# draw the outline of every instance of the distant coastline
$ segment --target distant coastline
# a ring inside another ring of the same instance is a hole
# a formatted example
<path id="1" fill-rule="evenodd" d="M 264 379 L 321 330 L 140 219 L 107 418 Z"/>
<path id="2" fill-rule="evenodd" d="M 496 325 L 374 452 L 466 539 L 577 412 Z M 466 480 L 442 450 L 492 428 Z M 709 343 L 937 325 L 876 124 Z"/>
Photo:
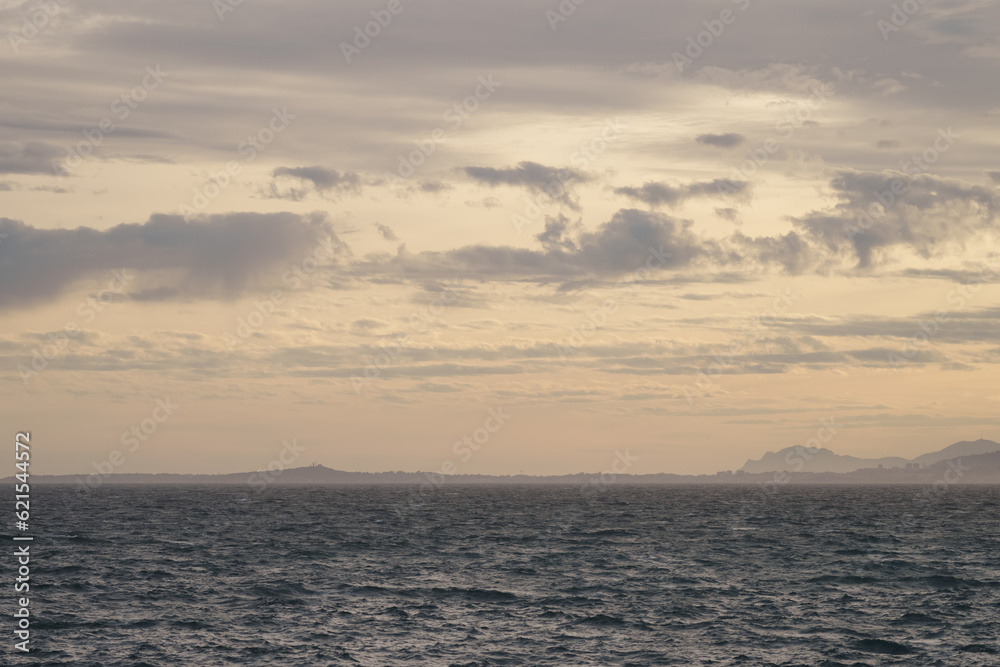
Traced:
<path id="1" fill-rule="evenodd" d="M 982 440 L 958 443 L 916 459 L 933 463 L 913 463 L 900 459 L 905 464 L 895 467 L 863 467 L 847 472 L 804 470 L 803 456 L 811 453 L 797 448 L 768 453 L 761 461 L 770 459 L 778 462 L 772 470 L 755 472 L 726 470 L 713 474 L 689 475 L 666 473 L 645 474 L 581 473 L 558 475 L 510 475 L 444 474 L 437 472 L 349 472 L 316 465 L 278 470 L 214 474 L 130 473 L 62 475 L 33 475 L 30 480 L 35 484 L 74 485 L 92 489 L 105 484 L 170 485 L 242 485 L 261 489 L 271 485 L 443 485 L 554 485 L 607 486 L 613 484 L 637 485 L 756 485 L 815 484 L 1000 484 L 1000 443 Z M 842 466 L 842 458 L 827 450 L 813 450 L 812 454 L 825 453 L 825 459 Z M 995 449 L 990 453 L 967 455 L 961 452 Z M 865 465 L 866 459 L 852 459 L 860 465 Z M 3 483 L 13 483 L 13 477 L 6 477 Z M 759 461 L 748 461 L 747 465 L 759 465 Z M 817 461 L 823 461 L 824 457 L 815 456 Z"/>

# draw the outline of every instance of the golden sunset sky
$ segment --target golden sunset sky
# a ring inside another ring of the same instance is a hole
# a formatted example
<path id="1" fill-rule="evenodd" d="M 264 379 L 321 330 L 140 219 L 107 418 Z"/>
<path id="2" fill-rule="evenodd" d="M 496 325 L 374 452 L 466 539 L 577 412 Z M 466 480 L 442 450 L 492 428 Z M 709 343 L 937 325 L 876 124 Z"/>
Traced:
<path id="1" fill-rule="evenodd" d="M 963 439 L 1000 438 L 1000 252 L 1000 88 L 997 2 L 913 3 L 914 13 L 894 13 L 893 3 L 784 1 L 395 2 L 56 1 L 2 3 L 0 116 L 0 404 L 8 432 L 32 430 L 35 474 L 86 473 L 118 451 L 117 472 L 230 472 L 263 468 L 292 440 L 306 449 L 295 465 L 317 462 L 345 471 L 436 470 L 452 459 L 461 473 L 554 474 L 605 470 L 624 449 L 637 458 L 630 472 L 710 473 L 815 437 L 825 419 L 838 425 L 826 447 L 854 456 L 915 456 Z M 501 408 L 509 417 L 466 461 L 453 450 Z"/>

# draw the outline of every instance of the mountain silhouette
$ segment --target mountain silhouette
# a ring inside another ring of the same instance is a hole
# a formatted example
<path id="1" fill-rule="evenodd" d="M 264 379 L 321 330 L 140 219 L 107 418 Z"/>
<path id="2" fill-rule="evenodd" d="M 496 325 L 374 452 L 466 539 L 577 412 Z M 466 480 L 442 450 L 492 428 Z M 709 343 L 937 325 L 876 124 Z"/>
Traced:
<path id="1" fill-rule="evenodd" d="M 351 485 L 398 484 L 436 487 L 445 484 L 506 484 L 511 485 L 570 484 L 593 490 L 601 490 L 612 484 L 720 484 L 777 483 L 776 474 L 793 473 L 794 483 L 890 483 L 921 484 L 959 478 L 964 483 L 1000 483 L 1000 443 L 982 439 L 975 441 L 963 441 L 913 459 L 894 457 L 871 459 L 840 455 L 826 448 L 814 450 L 801 446 L 766 453 L 761 459 L 750 460 L 735 474 L 728 470 L 713 474 L 687 475 L 670 473 L 620 474 L 590 472 L 559 475 L 524 475 L 444 474 L 437 472 L 358 472 L 339 470 L 320 465 L 274 470 L 219 474 L 133 473 L 84 473 L 77 475 L 32 475 L 33 483 L 73 485 L 80 490 L 95 490 L 106 484 L 200 484 L 242 486 L 246 490 L 261 491 L 273 485 Z M 14 483 L 14 477 L 6 477 L 0 483 Z"/>
<path id="2" fill-rule="evenodd" d="M 979 440 L 958 442 L 939 451 L 922 455 L 911 461 L 924 466 L 960 457 L 967 457 L 992 453 L 1000 450 L 1000 443 L 980 438 Z"/>
<path id="3" fill-rule="evenodd" d="M 789 472 L 848 473 L 863 469 L 880 468 L 904 468 L 909 464 L 924 467 L 961 457 L 968 457 L 1000 451 L 1000 443 L 980 438 L 976 441 L 962 441 L 951 445 L 939 451 L 929 453 L 910 459 L 895 457 L 874 458 L 870 459 L 837 454 L 825 447 L 817 450 L 802 446 L 789 447 L 775 452 L 767 452 L 762 458 L 748 460 L 741 469 L 746 473 Z"/>

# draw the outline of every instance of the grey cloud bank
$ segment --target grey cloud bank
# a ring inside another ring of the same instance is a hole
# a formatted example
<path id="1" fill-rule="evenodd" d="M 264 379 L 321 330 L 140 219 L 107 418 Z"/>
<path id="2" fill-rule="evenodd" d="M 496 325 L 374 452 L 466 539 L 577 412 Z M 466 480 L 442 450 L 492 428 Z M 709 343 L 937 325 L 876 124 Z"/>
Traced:
<path id="1" fill-rule="evenodd" d="M 0 254 L 0 281 L 6 288 L 0 295 L 0 308 L 31 305 L 56 298 L 74 283 L 114 269 L 126 268 L 144 272 L 172 272 L 167 285 L 146 293 L 146 296 L 233 297 L 255 284 L 264 271 L 292 260 L 333 232 L 324 216 L 300 216 L 289 214 L 230 213 L 188 222 L 176 215 L 154 215 L 144 224 L 122 224 L 103 231 L 87 228 L 48 230 L 34 228 L 16 220 L 0 219 L 0 233 L 6 234 Z"/>

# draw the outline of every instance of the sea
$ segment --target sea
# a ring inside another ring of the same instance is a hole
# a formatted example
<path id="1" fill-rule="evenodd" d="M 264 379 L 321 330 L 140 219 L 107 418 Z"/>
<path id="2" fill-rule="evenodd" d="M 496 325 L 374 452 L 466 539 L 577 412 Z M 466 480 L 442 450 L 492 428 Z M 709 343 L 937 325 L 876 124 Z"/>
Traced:
<path id="1" fill-rule="evenodd" d="M 1000 666 L 1000 487 L 957 486 L 934 491 L 914 486 L 782 486 L 763 491 L 752 486 L 438 486 L 418 487 L 103 486 L 88 492 L 69 487 L 32 486 L 31 655 L 14 653 L 10 613 L 2 665 L 441 665 L 470 667 L 501 665 L 943 665 Z"/>

